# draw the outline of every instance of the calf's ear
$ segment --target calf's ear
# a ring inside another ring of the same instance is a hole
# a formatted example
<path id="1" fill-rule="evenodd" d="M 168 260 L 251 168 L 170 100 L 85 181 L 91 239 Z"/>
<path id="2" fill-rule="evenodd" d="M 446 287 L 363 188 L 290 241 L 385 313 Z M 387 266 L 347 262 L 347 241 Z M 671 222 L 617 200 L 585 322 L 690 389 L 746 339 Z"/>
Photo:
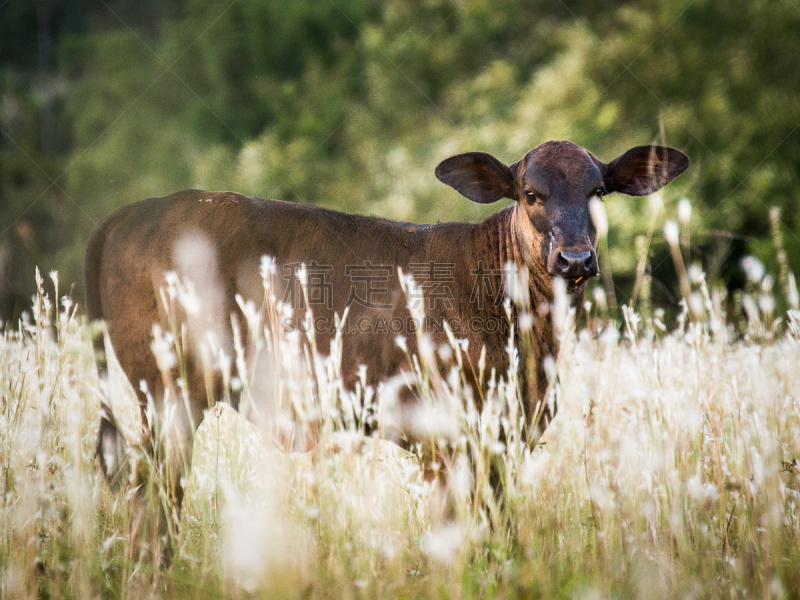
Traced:
<path id="1" fill-rule="evenodd" d="M 616 158 L 605 167 L 604 178 L 604 184 L 609 193 L 617 191 L 634 196 L 640 196 L 649 194 L 663 187 L 673 179 L 685 171 L 689 164 L 689 158 L 682 152 L 672 148 L 652 145 L 634 147 Z"/>
<path id="2" fill-rule="evenodd" d="M 439 180 L 455 189 L 465 197 L 477 203 L 492 203 L 503 197 L 515 199 L 515 180 L 512 170 L 490 154 L 479 152 L 471 152 L 450 157 L 439 164 L 434 172 Z"/>

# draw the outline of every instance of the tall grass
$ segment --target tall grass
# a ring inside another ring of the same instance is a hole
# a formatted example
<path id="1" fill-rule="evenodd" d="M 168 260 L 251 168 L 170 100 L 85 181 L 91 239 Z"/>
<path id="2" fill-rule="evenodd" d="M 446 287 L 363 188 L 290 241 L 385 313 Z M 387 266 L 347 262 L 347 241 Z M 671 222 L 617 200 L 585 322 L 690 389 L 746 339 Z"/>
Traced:
<path id="1" fill-rule="evenodd" d="M 284 310 L 271 294 L 272 265 L 262 264 L 267 300 L 262 308 L 240 300 L 244 321 L 231 358 L 209 344 L 209 363 L 220 367 L 230 388 L 241 394 L 244 418 L 224 404 L 211 408 L 196 434 L 180 526 L 149 537 L 142 551 L 133 491 L 111 492 L 97 469 L 94 449 L 101 397 L 90 341 L 96 331 L 81 319 L 70 299 L 51 300 L 39 289 L 30 318 L 4 331 L 0 344 L 2 503 L 0 518 L 0 590 L 4 598 L 75 597 L 323 598 L 430 597 L 796 597 L 800 588 L 800 486 L 797 456 L 800 444 L 800 314 L 790 310 L 786 319 L 776 316 L 771 284 L 761 269 L 740 301 L 738 334 L 721 292 L 709 290 L 700 271 L 683 272 L 686 297 L 678 326 L 670 333 L 658 314 L 641 316 L 626 307 L 622 324 L 607 319 L 606 307 L 587 303 L 586 326 L 577 331 L 566 303 L 560 305 L 562 359 L 555 365 L 560 383 L 558 416 L 537 443 L 524 442 L 515 373 L 484 373 L 490 388 L 480 411 L 465 386 L 466 357 L 462 343 L 453 337 L 447 347 L 433 348 L 421 337 L 419 356 L 408 356 L 410 378 L 425 391 L 419 421 L 447 461 L 457 518 L 446 522 L 432 518 L 438 490 L 421 476 L 420 457 L 428 452 L 422 443 L 408 452 L 391 443 L 361 436 L 366 422 L 391 423 L 399 379 L 375 388 L 344 389 L 338 371 L 339 339 L 330 358 L 317 355 L 314 340 L 267 325 Z M 141 426 L 135 396 L 113 360 L 107 397 L 128 438 L 135 439 Z M 177 324 L 153 348 L 179 362 L 187 337 Z M 193 301 L 191 290 L 175 279 L 164 295 L 165 305 Z M 167 487 L 160 473 L 153 475 L 151 503 L 165 501 Z M 501 464 L 501 493 L 492 491 L 490 465 Z M 182 403 L 179 381 L 172 392 L 174 405 Z M 509 343 L 512 364 L 518 351 Z"/>

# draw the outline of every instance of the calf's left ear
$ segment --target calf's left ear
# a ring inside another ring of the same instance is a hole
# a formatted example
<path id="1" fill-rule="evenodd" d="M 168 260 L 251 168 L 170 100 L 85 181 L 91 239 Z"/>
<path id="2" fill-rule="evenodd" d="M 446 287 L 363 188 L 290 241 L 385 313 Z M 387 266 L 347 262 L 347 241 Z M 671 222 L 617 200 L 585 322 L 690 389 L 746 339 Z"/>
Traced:
<path id="1" fill-rule="evenodd" d="M 439 180 L 455 189 L 464 196 L 477 203 L 492 203 L 503 197 L 514 199 L 515 179 L 511 169 L 490 154 L 479 152 L 471 152 L 450 157 L 439 164 L 434 172 Z"/>
<path id="2" fill-rule="evenodd" d="M 690 159 L 682 152 L 670 147 L 654 146 L 637 146 L 625 152 L 606 165 L 603 178 L 605 187 L 609 193 L 617 191 L 634 196 L 640 196 L 652 193 L 663 187 L 687 169 Z"/>

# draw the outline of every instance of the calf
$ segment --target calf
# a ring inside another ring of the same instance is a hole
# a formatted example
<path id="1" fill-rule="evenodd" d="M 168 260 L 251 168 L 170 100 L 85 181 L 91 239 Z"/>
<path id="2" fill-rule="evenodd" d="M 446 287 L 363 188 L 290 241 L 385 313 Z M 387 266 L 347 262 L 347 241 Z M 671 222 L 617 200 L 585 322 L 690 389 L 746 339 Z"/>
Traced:
<path id="1" fill-rule="evenodd" d="M 506 264 L 528 269 L 528 288 L 523 297 L 532 314 L 532 356 L 521 356 L 520 364 L 534 364 L 535 368 L 521 376 L 528 425 L 542 432 L 555 414 L 556 406 L 541 408 L 548 383 L 543 370 L 544 357 L 558 355 L 549 309 L 554 296 L 553 277 L 564 278 L 573 303 L 581 305 L 587 280 L 598 274 L 595 230 L 589 211 L 590 200 L 617 191 L 631 195 L 645 195 L 659 189 L 687 168 L 689 159 L 678 150 L 657 146 L 637 146 L 607 164 L 574 143 L 563 141 L 542 143 L 510 167 L 488 154 L 472 152 L 448 158 L 436 168 L 436 176 L 473 202 L 492 203 L 506 197 L 514 202 L 478 224 L 450 223 L 419 225 L 343 213 L 310 205 L 252 198 L 233 193 L 214 193 L 190 190 L 125 206 L 102 220 L 89 240 L 85 263 L 86 300 L 90 319 L 104 319 L 118 361 L 140 398 L 144 425 L 147 399 L 140 381 L 153 396 L 157 413 L 164 413 L 162 375 L 151 349 L 154 324 L 167 322 L 159 295 L 166 273 L 182 269 L 192 278 L 214 283 L 205 301 L 209 327 L 216 331 L 219 344 L 232 355 L 230 315 L 240 311 L 234 296 L 252 297 L 258 305 L 263 296 L 258 267 L 262 255 L 274 257 L 279 273 L 286 273 L 278 298 L 289 299 L 297 291 L 295 271 L 301 263 L 306 264 L 310 283 L 320 286 L 312 296 L 318 351 L 328 353 L 333 335 L 334 315 L 349 309 L 348 324 L 344 330 L 341 367 L 346 386 L 354 388 L 360 365 L 366 365 L 370 384 L 392 376 L 408 364 L 406 354 L 394 342 L 399 330 L 391 324 L 408 322 L 409 309 L 399 281 L 399 271 L 412 274 L 425 296 L 426 327 L 436 348 L 447 340 L 441 323 L 447 321 L 459 337 L 468 339 L 467 355 L 474 366 L 484 351 L 486 371 L 507 372 L 508 317 L 503 306 Z M 191 426 L 199 423 L 209 402 L 220 397 L 219 385 L 205 378 L 199 357 L 187 354 L 185 380 L 190 401 L 180 421 L 183 437 L 191 437 Z M 126 447 L 108 408 L 101 420 L 98 451 L 104 474 L 114 477 Z M 201 243 L 187 249 L 181 240 L 196 235 Z M 472 374 L 469 383 L 481 399 L 479 378 Z M 408 335 L 409 350 L 415 352 L 415 336 Z M 303 302 L 294 303 L 302 315 Z"/>

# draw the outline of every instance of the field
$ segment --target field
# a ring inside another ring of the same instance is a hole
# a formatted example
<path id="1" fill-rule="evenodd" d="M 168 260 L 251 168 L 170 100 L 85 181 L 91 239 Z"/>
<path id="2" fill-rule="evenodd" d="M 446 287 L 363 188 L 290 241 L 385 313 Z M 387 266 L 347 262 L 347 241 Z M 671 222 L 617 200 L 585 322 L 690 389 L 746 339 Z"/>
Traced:
<path id="1" fill-rule="evenodd" d="M 55 304 L 40 292 L 19 332 L 7 330 L 0 341 L 2 503 L 0 557 L 2 598 L 113 597 L 273 598 L 498 597 L 784 598 L 800 596 L 800 485 L 796 455 L 800 450 L 800 320 L 794 311 L 777 320 L 769 281 L 752 281 L 750 292 L 732 302 L 707 289 L 701 274 L 694 273 L 688 284 L 695 306 L 666 329 L 658 317 L 627 312 L 624 324 L 609 322 L 591 302 L 578 328 L 564 310 L 558 417 L 535 445 L 520 444 L 515 387 L 499 381 L 481 413 L 471 405 L 448 417 L 447 409 L 462 405 L 458 341 L 416 361 L 418 378 L 429 389 L 430 411 L 426 422 L 441 423 L 440 438 L 460 450 L 451 471 L 458 519 L 444 523 L 430 516 L 437 490 L 422 480 L 416 455 L 381 440 L 360 438 L 361 405 L 384 402 L 386 390 L 354 396 L 336 387 L 336 361 L 304 354 L 290 337 L 263 341 L 281 347 L 283 360 L 273 388 L 280 401 L 269 432 L 226 407 L 209 412 L 197 435 L 180 527 L 151 533 L 164 492 L 158 476 L 144 493 L 150 509 L 140 521 L 136 518 L 136 492 L 112 492 L 102 478 L 94 454 L 101 395 L 90 342 L 97 327 L 86 324 L 70 301 Z M 279 408 L 290 404 L 300 416 L 312 410 L 309 371 L 316 380 L 322 442 L 306 454 L 281 452 L 274 442 L 298 430 Z M 118 367 L 112 369 L 109 393 L 115 413 L 131 438 L 138 433 L 133 393 Z M 248 391 L 247 366 L 228 361 L 233 385 Z M 492 493 L 487 476 L 491 462 L 502 465 L 501 493 Z M 166 333 L 155 350 L 167 361 L 180 344 Z M 435 360 L 451 360 L 455 366 L 445 381 L 427 368 Z M 246 311 L 249 326 L 257 329 L 261 321 Z M 724 305 L 740 309 L 725 316 Z"/>

